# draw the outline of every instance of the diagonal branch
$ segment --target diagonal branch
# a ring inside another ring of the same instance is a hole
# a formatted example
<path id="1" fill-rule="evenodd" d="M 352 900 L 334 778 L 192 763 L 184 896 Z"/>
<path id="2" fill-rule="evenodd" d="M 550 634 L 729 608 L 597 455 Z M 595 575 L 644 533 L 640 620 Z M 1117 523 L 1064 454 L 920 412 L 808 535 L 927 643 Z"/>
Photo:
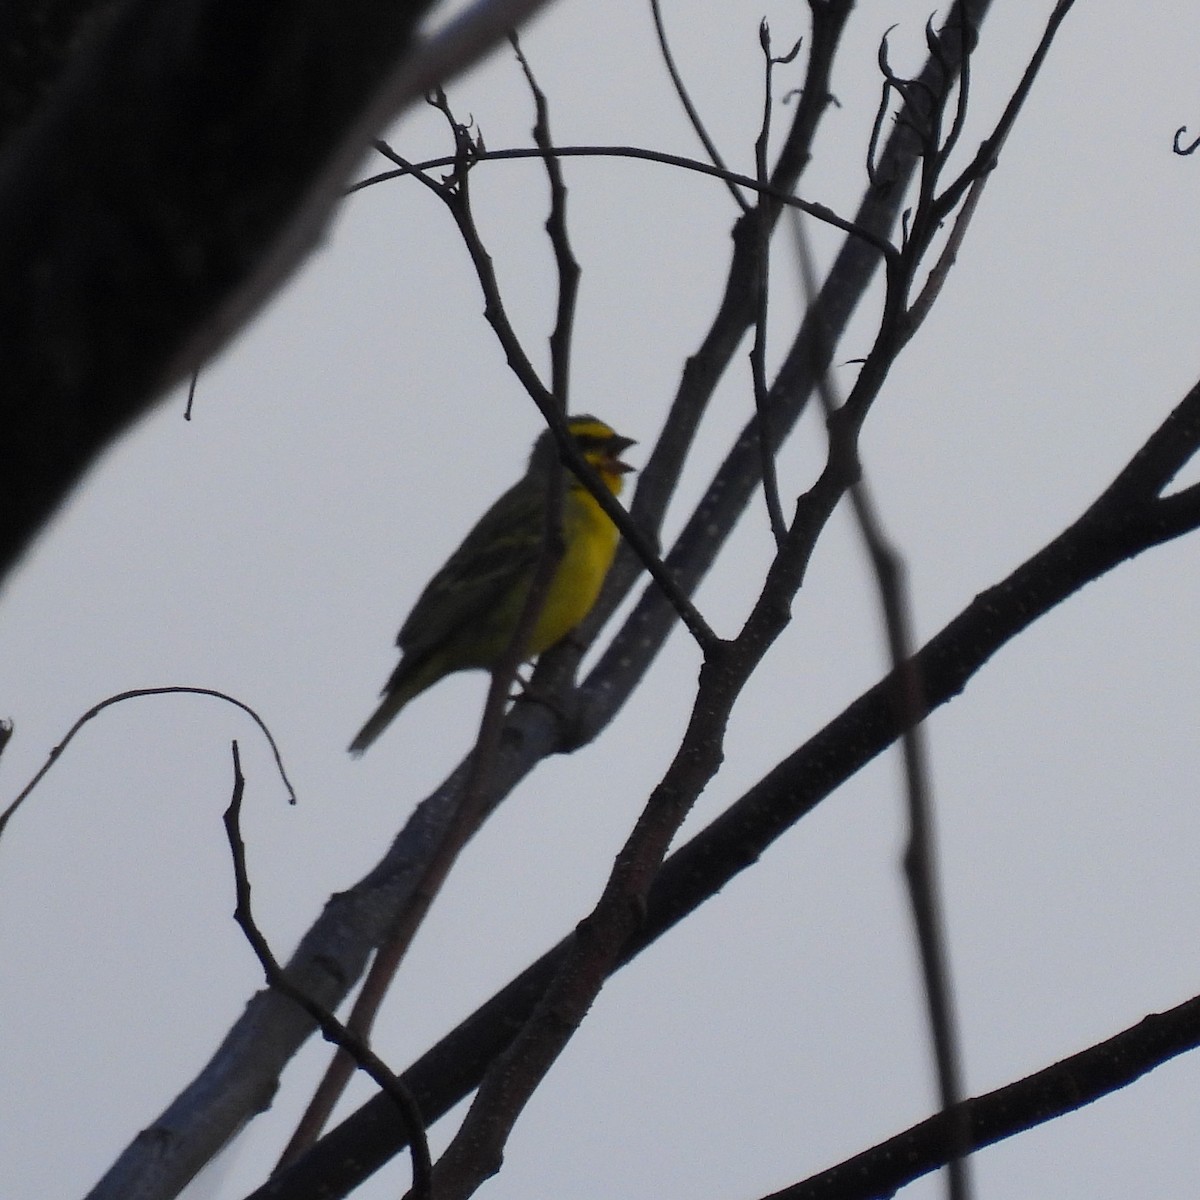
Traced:
<path id="1" fill-rule="evenodd" d="M 1195 997 L 1165 1012 L 1152 1014 L 1110 1038 L 1023 1079 L 961 1103 L 811 1178 L 763 1198 L 767 1200 L 868 1200 L 891 1195 L 901 1187 L 946 1164 L 952 1156 L 980 1149 L 1079 1109 L 1130 1084 L 1149 1071 L 1190 1050 L 1200 1048 L 1200 997 Z"/>
<path id="2" fill-rule="evenodd" d="M 1198 382 L 1117 479 L 1080 518 L 998 584 L 983 591 L 914 656 L 914 667 L 925 683 L 921 712 L 908 714 L 907 721 L 922 719 L 958 695 L 999 649 L 1079 589 L 1144 551 L 1200 528 L 1200 486 L 1178 495 L 1187 500 L 1174 508 L 1175 495 L 1127 506 L 1128 489 L 1155 479 L 1165 458 L 1185 461 L 1200 449 L 1200 386 Z M 667 859 L 650 889 L 641 925 L 622 950 L 618 966 L 625 964 L 725 886 L 819 803 L 902 736 L 905 723 L 894 702 L 899 678 L 894 671 L 861 696 L 810 740 L 786 758 L 718 818 Z M 567 938 L 540 958 L 405 1072 L 404 1078 L 432 1122 L 477 1087 L 487 1065 L 508 1045 L 564 962 L 572 939 Z M 254 1192 L 254 1200 L 310 1200 L 347 1193 L 398 1151 L 390 1105 L 377 1097 L 333 1130 L 288 1172 Z M 1149 1050 L 1140 1070 L 1157 1063 Z M 948 1147 L 942 1166 L 956 1151 Z"/>

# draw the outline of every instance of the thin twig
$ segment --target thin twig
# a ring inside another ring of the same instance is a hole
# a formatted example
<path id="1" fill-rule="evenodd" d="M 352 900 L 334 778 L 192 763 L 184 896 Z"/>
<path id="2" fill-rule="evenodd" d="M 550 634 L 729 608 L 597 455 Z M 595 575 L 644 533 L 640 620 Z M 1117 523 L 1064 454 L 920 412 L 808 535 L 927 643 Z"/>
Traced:
<path id="1" fill-rule="evenodd" d="M 566 219 L 567 190 L 550 132 L 547 101 L 522 50 L 516 32 L 510 34 L 510 41 L 534 99 L 535 120 L 532 132 L 535 143 L 543 153 L 551 194 L 551 208 L 545 226 L 554 254 L 558 278 L 558 294 L 555 325 L 550 337 L 551 363 L 551 390 L 560 413 L 570 412 L 569 391 L 572 335 L 581 270 L 570 243 Z"/>
<path id="2" fill-rule="evenodd" d="M 200 371 L 198 367 L 192 373 L 189 381 L 188 392 L 183 416 L 185 420 L 190 421 L 192 417 L 194 400 Z"/>
<path id="3" fill-rule="evenodd" d="M 1187 126 L 1185 125 L 1178 128 L 1173 139 L 1173 152 L 1180 156 L 1189 156 L 1195 152 L 1200 146 L 1200 137 L 1185 145 L 1181 140 L 1187 133 Z"/>
<path id="4" fill-rule="evenodd" d="M 921 291 L 909 307 L 904 339 L 909 341 L 923 324 L 941 291 L 957 256 L 991 174 L 989 168 L 973 182 L 961 207 L 956 214 L 953 226 L 936 262 L 927 277 Z"/>
<path id="5" fill-rule="evenodd" d="M 965 125 L 970 94 L 972 53 L 977 39 L 976 31 L 970 26 L 969 20 L 964 17 L 959 26 L 959 66 L 955 115 L 949 132 L 944 140 L 939 153 L 939 172 L 944 171 L 951 155 L 960 138 Z M 940 47 L 940 35 L 929 28 L 930 41 Z"/>
<path id="6" fill-rule="evenodd" d="M 939 222 L 958 205 L 964 192 L 995 165 L 999 152 L 1031 92 L 1034 83 L 1048 55 L 1058 31 L 1076 0 L 1058 0 L 1039 42 L 991 135 L 983 140 L 973 160 L 953 182 L 936 198 L 931 211 L 931 220 Z"/>
<path id="7" fill-rule="evenodd" d="M 0 816 L 0 835 L 11 817 L 37 786 L 82 728 L 109 707 L 133 699 L 152 696 L 179 694 L 212 697 L 234 706 L 249 715 L 265 737 L 270 748 L 280 777 L 287 792 L 290 805 L 296 803 L 296 793 L 287 775 L 278 746 L 266 723 L 251 706 L 227 693 L 211 688 L 178 685 L 152 688 L 133 689 L 109 697 L 90 708 L 76 720 L 62 740 L 51 750 L 47 760 Z"/>
<path id="8" fill-rule="evenodd" d="M 234 778 L 231 801 L 223 817 L 235 873 L 236 904 L 234 917 L 262 966 L 268 984 L 300 1006 L 319 1026 L 324 1036 L 352 1058 L 356 1066 L 369 1076 L 395 1105 L 412 1149 L 413 1171 L 413 1195 L 416 1200 L 431 1200 L 431 1163 L 423 1116 L 409 1089 L 363 1041 L 348 1029 L 328 1010 L 291 981 L 275 957 L 253 917 L 251 905 L 251 888 L 240 829 L 240 813 L 244 795 L 244 784 L 238 743 L 235 739 L 232 743 Z"/>
<path id="9" fill-rule="evenodd" d="M 661 54 L 676 93 L 692 127 L 707 153 L 712 164 L 723 172 L 728 172 L 723 159 L 707 130 L 677 68 L 665 29 L 661 11 L 660 0 L 649 0 Z M 748 213 L 751 206 L 731 178 L 726 175 L 724 180 L 732 197 L 743 213 Z"/>
<path id="10" fill-rule="evenodd" d="M 778 551 L 782 551 L 787 535 L 787 528 L 780 499 L 774 447 L 769 428 L 768 389 L 765 366 L 768 319 L 770 249 L 772 222 L 765 202 L 761 198 L 755 209 L 756 256 L 754 336 L 750 352 L 753 397 L 755 406 L 763 492 L 770 526 Z M 759 28 L 759 39 L 764 58 L 764 95 L 760 130 L 755 143 L 756 175 L 761 184 L 767 184 L 767 159 L 771 126 L 773 69 L 777 61 L 772 55 L 768 22 L 763 18 Z"/>
<path id="11" fill-rule="evenodd" d="M 672 167 L 735 183 L 768 197 L 780 206 L 797 208 L 815 218 L 861 240 L 877 250 L 886 258 L 898 254 L 897 249 L 886 239 L 841 217 L 827 206 L 800 198 L 773 184 L 761 185 L 753 177 L 725 169 L 688 157 L 636 146 L 593 145 L 557 147 L 551 152 L 557 158 L 608 158 L 644 161 Z M 371 175 L 347 187 L 346 195 L 421 171 L 428 171 L 457 164 L 457 155 L 445 155 L 413 164 L 398 162 L 396 169 Z M 544 158 L 547 152 L 538 148 L 517 147 L 494 150 L 480 148 L 474 155 L 474 162 L 486 162 Z M 373 144 L 381 153 L 387 144 L 377 140 Z"/>

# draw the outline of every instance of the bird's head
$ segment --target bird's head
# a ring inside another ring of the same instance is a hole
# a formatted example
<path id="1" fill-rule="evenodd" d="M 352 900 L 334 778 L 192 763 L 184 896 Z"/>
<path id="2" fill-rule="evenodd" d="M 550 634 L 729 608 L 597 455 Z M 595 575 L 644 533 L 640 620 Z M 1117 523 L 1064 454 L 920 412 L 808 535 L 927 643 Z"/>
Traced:
<path id="1" fill-rule="evenodd" d="M 618 434 L 607 424 L 594 416 L 584 414 L 567 418 L 567 428 L 582 457 L 593 467 L 614 494 L 619 494 L 622 488 L 623 476 L 635 469 L 619 457 L 623 451 L 635 444 L 635 440 Z M 557 443 L 552 432 L 547 430 L 538 438 L 529 464 L 531 473 L 547 471 L 558 456 Z"/>

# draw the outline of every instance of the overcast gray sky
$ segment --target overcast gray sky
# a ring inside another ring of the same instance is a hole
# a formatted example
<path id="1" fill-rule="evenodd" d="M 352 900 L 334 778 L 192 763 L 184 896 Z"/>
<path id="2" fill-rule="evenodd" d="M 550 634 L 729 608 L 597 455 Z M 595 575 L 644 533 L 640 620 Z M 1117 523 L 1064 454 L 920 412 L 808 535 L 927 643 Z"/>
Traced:
<path id="1" fill-rule="evenodd" d="M 324 246 L 264 316 L 202 376 L 192 422 L 177 395 L 112 449 L 0 597 L 0 707 L 18 729 L 0 764 L 0 802 L 16 793 L 83 709 L 124 688 L 188 683 L 227 690 L 257 708 L 277 736 L 301 801 L 292 809 L 248 720 L 210 699 L 144 699 L 109 712 L 78 739 L 6 833 L 0 856 L 0 1152 L 7 1200 L 80 1196 L 201 1066 L 261 979 L 234 922 L 231 872 L 220 819 L 230 791 L 229 739 L 239 738 L 248 780 L 246 827 L 258 918 L 279 953 L 288 953 L 330 892 L 351 885 L 379 856 L 396 826 L 469 747 L 486 686 L 482 674 L 454 677 L 418 700 L 360 762 L 344 752 L 394 663 L 393 636 L 420 587 L 486 505 L 518 475 L 540 419 L 503 364 L 464 252 L 438 202 L 412 181 L 363 191 L 345 205 Z M 937 310 L 896 368 L 866 428 L 863 457 L 888 529 L 908 557 L 919 635 L 929 634 L 1074 519 L 1200 375 L 1195 313 L 1200 161 L 1171 155 L 1174 129 L 1200 126 L 1200 9 L 1182 0 L 1136 9 L 1113 0 L 1079 0 L 1007 147 Z M 1156 550 L 1080 594 L 1000 654 L 929 727 L 968 1092 L 1007 1083 L 1198 992 L 1197 538 Z M 489 1198 L 752 1197 L 800 1178 L 929 1115 L 932 1080 L 899 864 L 903 838 L 897 762 L 889 756 L 855 778 L 703 910 L 614 980 L 520 1122 Z M 379 1024 L 377 1049 L 401 1068 L 584 914 L 688 717 L 699 653 L 678 633 L 624 711 L 597 744 L 538 769 L 465 853 L 413 950 Z M 647 163 L 568 162 L 574 244 L 583 267 L 573 401 L 649 445 L 719 296 L 734 209 L 722 184 Z M 788 630 L 737 708 L 724 767 L 687 826 L 695 830 L 880 675 L 884 662 L 875 602 L 850 522 L 840 513 L 820 549 Z M 1192 1196 L 1200 1183 L 1200 1060 L 1190 1056 L 1084 1111 L 976 1156 L 980 1198 Z M 523 37 L 561 143 L 627 143 L 698 154 L 666 81 L 643 0 L 562 0 Z M 730 166 L 751 172 L 762 85 L 757 21 L 765 11 L 780 49 L 806 30 L 804 5 L 693 0 L 663 5 L 680 65 Z M 914 69 L 924 56 L 923 5 L 872 0 L 858 6 L 834 78 L 836 96 L 801 194 L 849 213 L 864 185 L 863 149 L 877 100 L 876 44 L 892 23 L 893 63 Z M 482 165 L 472 178 L 480 217 L 519 328 L 542 358 L 554 300 L 539 165 Z M 229 1200 L 259 1183 L 287 1137 L 327 1055 L 316 1045 L 287 1072 L 277 1102 L 189 1194 Z M 1001 3 L 985 28 L 966 146 L 989 131 L 1052 7 Z M 450 91 L 493 148 L 528 143 L 529 99 L 510 55 L 501 53 Z M 757 502 L 697 599 L 719 633 L 737 630 L 768 557 L 769 533 Z M 752 405 L 747 368 L 721 388 L 667 531 L 676 530 Z M 784 500 L 804 489 L 823 450 L 818 423 L 804 421 L 780 461 Z M 409 158 L 446 149 L 438 119 L 419 111 L 389 134 Z M 796 302 L 784 253 L 776 257 L 778 351 Z M 399 1194 L 408 1164 L 394 1163 L 361 1192 L 366 1200 Z M 866 312 L 840 348 L 843 364 L 866 351 L 873 327 Z M 837 240 L 813 230 L 824 261 Z M 904 1195 L 941 1194 L 929 1180 Z"/>

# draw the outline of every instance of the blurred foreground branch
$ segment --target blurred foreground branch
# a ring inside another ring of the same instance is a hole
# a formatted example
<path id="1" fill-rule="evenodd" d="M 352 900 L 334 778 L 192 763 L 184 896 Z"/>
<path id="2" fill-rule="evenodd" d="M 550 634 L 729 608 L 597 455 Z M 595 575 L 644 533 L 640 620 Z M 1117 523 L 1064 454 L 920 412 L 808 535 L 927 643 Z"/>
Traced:
<path id="1" fill-rule="evenodd" d="M 414 30 L 433 1 L 307 0 L 283 7 L 216 0 L 125 0 L 116 4 L 60 4 L 62 23 L 6 24 L 5 62 L 21 64 L 0 82 L 0 133 L 10 132 L 0 156 L 0 365 L 0 581 L 98 454 L 168 387 L 208 359 L 253 314 L 312 248 L 368 140 L 429 84 L 473 61 L 542 0 L 478 0 L 438 38 L 415 43 Z"/>

